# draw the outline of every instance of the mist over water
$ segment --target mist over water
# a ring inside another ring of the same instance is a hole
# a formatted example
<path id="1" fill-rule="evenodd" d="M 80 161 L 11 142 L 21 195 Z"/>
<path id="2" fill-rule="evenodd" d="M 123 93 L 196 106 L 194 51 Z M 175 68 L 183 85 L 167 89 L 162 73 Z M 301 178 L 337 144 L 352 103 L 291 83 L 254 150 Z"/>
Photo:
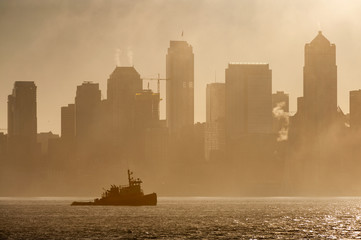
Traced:
<path id="1" fill-rule="evenodd" d="M 154 207 L 124 207 L 118 206 L 76 207 L 70 206 L 70 202 L 80 198 L 27 198 L 0 198 L 0 205 L 0 239 L 147 239 L 288 239 L 320 239 L 361 238 L 361 198 L 320 198 L 316 199 L 308 198 L 160 198 L 158 206 Z"/>

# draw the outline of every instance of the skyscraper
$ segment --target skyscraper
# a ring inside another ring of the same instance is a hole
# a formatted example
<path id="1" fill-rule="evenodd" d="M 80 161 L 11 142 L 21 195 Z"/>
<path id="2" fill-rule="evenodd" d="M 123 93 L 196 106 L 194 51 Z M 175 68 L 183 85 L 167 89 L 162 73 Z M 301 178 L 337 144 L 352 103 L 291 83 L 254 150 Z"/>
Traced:
<path id="1" fill-rule="evenodd" d="M 79 142 L 83 142 L 93 135 L 92 134 L 95 127 L 95 122 L 97 111 L 101 101 L 101 92 L 99 88 L 99 83 L 85 82 L 81 85 L 77 86 L 77 90 L 75 100 L 75 127 L 76 137 Z"/>
<path id="2" fill-rule="evenodd" d="M 134 67 L 116 67 L 110 76 L 107 83 L 107 96 L 110 113 L 111 123 L 111 127 L 114 139 L 121 145 L 121 139 L 125 140 L 131 135 L 134 127 L 134 117 L 135 99 L 136 93 L 142 91 L 142 80 L 139 74 Z"/>
<path id="3" fill-rule="evenodd" d="M 206 93 L 206 112 L 205 147 L 205 157 L 208 161 L 210 159 L 212 154 L 221 153 L 219 152 L 224 151 L 225 145 L 225 83 L 213 83 L 207 84 Z"/>
<path id="4" fill-rule="evenodd" d="M 361 128 L 361 90 L 353 90 L 355 91 L 350 91 L 350 127 L 355 130 L 360 130 Z"/>
<path id="5" fill-rule="evenodd" d="M 159 107 L 160 97 L 159 93 L 154 93 L 150 90 L 144 90 L 141 92 L 136 93 L 135 98 L 135 126 L 136 130 L 144 130 L 148 128 L 155 127 L 159 127 Z"/>
<path id="6" fill-rule="evenodd" d="M 37 132 L 37 111 L 36 90 L 36 86 L 34 82 L 20 81 L 16 81 L 11 95 L 8 96 L 8 137 L 11 145 L 15 142 L 29 145 L 36 144 Z"/>
<path id="7" fill-rule="evenodd" d="M 194 122 L 194 55 L 192 50 L 192 46 L 185 41 L 170 41 L 170 46 L 166 58 L 166 76 L 169 81 L 167 81 L 166 100 L 166 108 L 167 124 L 171 134 L 179 132 L 184 127 L 193 126 Z"/>
<path id="8" fill-rule="evenodd" d="M 269 64 L 252 64 L 230 63 L 225 73 L 226 77 L 226 134 L 227 138 L 234 140 L 245 134 L 257 134 L 272 133 L 272 72 L 269 68 Z"/>
<path id="9" fill-rule="evenodd" d="M 71 140 L 75 138 L 75 104 L 68 104 L 68 106 L 61 107 L 61 137 L 62 139 Z"/>
<path id="10" fill-rule="evenodd" d="M 319 31 L 317 36 L 309 43 L 305 45 L 305 63 L 303 71 L 303 81 L 304 87 L 303 92 L 305 112 L 308 127 L 313 129 L 313 132 L 317 132 L 334 120 L 337 113 L 337 77 L 336 54 L 336 48 L 335 44 L 331 44 L 329 40 Z"/>

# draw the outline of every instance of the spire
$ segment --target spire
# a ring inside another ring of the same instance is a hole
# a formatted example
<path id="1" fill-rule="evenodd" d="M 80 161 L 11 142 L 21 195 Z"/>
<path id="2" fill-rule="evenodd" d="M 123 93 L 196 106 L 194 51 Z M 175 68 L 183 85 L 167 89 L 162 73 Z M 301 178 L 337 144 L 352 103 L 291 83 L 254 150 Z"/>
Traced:
<path id="1" fill-rule="evenodd" d="M 325 45 L 329 46 L 331 44 L 329 40 L 322 34 L 322 31 L 318 31 L 318 35 L 312 40 L 310 44 L 313 45 Z"/>

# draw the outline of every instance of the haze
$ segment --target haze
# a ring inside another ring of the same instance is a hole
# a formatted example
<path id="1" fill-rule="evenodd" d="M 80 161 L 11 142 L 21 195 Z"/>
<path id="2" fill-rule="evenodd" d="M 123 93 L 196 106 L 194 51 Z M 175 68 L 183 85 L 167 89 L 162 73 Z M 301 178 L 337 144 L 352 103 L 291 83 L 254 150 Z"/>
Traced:
<path id="1" fill-rule="evenodd" d="M 155 77 L 157 73 L 165 76 L 165 56 L 170 40 L 184 40 L 192 45 L 195 57 L 195 122 L 205 122 L 205 94 L 206 84 L 216 81 L 224 83 L 224 70 L 230 61 L 251 62 L 268 62 L 273 73 L 273 91 L 282 90 L 290 94 L 290 110 L 292 115 L 296 110 L 296 97 L 302 96 L 302 75 L 304 44 L 312 40 L 319 29 L 337 46 L 338 86 L 338 103 L 344 112 L 348 112 L 348 91 L 361 88 L 361 72 L 359 68 L 361 44 L 361 1 L 288 1 L 284 0 L 272 1 L 35 1 L 0 1 L 0 128 L 5 129 L 7 125 L 7 97 L 10 93 L 15 81 L 35 81 L 37 86 L 38 108 L 38 132 L 49 132 L 60 133 L 60 107 L 74 101 L 76 86 L 85 81 L 99 82 L 102 93 L 102 98 L 106 98 L 106 81 L 116 65 L 115 54 L 119 53 L 120 65 L 125 66 L 133 65 L 143 77 Z M 161 118 L 165 119 L 165 101 L 161 101 Z M 164 90 L 161 97 L 165 99 Z M 155 89 L 155 83 L 150 86 Z"/>

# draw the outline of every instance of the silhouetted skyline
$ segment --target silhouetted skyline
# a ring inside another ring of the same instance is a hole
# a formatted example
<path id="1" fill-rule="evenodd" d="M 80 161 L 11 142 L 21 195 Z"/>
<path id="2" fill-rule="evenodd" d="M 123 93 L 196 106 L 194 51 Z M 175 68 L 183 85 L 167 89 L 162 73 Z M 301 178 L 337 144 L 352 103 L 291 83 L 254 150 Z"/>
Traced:
<path id="1" fill-rule="evenodd" d="M 96 1 L 82 1 L 75 4 L 71 1 L 48 1 L 36 0 L 31 2 L 11 1 L 1 1 L 0 32 L 1 51 L 0 64 L 0 112 L 6 111 L 6 98 L 15 81 L 34 81 L 38 86 L 38 123 L 39 131 L 60 133 L 60 117 L 59 107 L 64 106 L 73 101 L 76 87 L 86 81 L 98 82 L 104 98 L 106 98 L 107 77 L 118 62 L 122 66 L 134 66 L 145 77 L 154 77 L 159 73 L 165 78 L 165 69 L 164 60 L 170 40 L 184 40 L 190 43 L 195 51 L 195 122 L 205 122 L 206 84 L 214 81 L 215 75 L 218 82 L 224 82 L 224 69 L 230 61 L 253 62 L 268 62 L 273 72 L 273 92 L 281 89 L 290 94 L 290 113 L 295 114 L 297 97 L 302 95 L 302 72 L 304 43 L 313 39 L 318 30 L 322 30 L 338 47 L 337 57 L 339 86 L 338 96 L 339 104 L 344 112 L 348 113 L 349 91 L 361 88 L 358 82 L 361 76 L 358 66 L 361 56 L 357 52 L 360 47 L 361 37 L 359 30 L 361 5 L 360 1 L 328 1 L 320 0 L 292 1 L 282 0 L 273 2 L 255 1 L 198 1 L 194 2 L 182 1 L 140 1 L 129 3 L 125 1 L 110 1 L 106 4 Z M 165 96 L 162 95 L 163 100 L 160 105 L 161 119 L 165 119 Z M 7 122 L 6 115 L 0 114 L 0 128 L 6 128 Z M 155 81 L 150 86 L 155 90 Z"/>

